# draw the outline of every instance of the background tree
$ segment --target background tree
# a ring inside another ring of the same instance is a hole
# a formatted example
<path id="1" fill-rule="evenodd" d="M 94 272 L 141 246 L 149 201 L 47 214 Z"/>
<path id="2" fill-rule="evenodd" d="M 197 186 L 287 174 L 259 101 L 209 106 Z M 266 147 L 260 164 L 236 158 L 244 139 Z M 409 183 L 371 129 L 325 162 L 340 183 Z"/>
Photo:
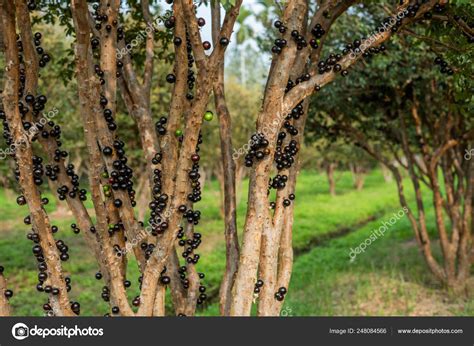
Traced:
<path id="1" fill-rule="evenodd" d="M 446 286 L 457 291 L 464 290 L 472 264 L 472 232 L 469 228 L 469 221 L 472 217 L 472 163 L 462 157 L 472 139 L 472 119 L 469 115 L 472 111 L 472 99 L 464 91 L 472 88 L 472 79 L 469 75 L 471 67 L 463 66 L 464 62 L 456 59 L 448 63 L 437 52 L 449 58 L 452 50 L 464 50 L 471 57 L 472 49 L 467 38 L 462 36 L 447 46 L 443 41 L 443 34 L 439 34 L 436 40 L 407 31 L 396 44 L 397 59 L 393 61 L 391 55 L 371 62 L 372 69 L 361 71 L 367 77 L 358 81 L 356 77 L 345 85 L 335 85 L 325 98 L 333 106 L 325 108 L 327 112 L 317 112 L 312 126 L 317 134 L 321 122 L 333 124 L 327 128 L 334 135 L 360 147 L 391 170 L 397 182 L 401 205 L 406 208 L 420 248 L 431 271 Z M 427 201 L 422 200 L 423 189 L 429 189 L 432 194 L 442 258 L 441 263 L 432 252 L 438 246 L 432 243 L 427 228 L 425 208 Z M 401 170 L 408 172 L 416 197 L 416 207 L 407 202 Z M 343 97 L 345 102 L 335 102 Z M 413 66 L 409 70 L 404 66 Z M 426 42 L 433 46 L 426 47 Z M 431 48 L 432 52 L 426 53 Z"/>

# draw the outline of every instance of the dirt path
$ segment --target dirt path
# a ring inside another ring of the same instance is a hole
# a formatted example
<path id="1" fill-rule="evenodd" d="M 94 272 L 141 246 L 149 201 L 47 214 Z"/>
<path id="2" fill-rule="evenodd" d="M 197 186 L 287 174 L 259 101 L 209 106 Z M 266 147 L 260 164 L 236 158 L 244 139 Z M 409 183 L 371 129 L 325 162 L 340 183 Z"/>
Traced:
<path id="1" fill-rule="evenodd" d="M 328 232 L 314 237 L 303 247 L 297 248 L 294 249 L 294 255 L 299 256 L 311 251 L 315 247 L 320 246 L 324 244 L 333 239 L 337 238 L 342 237 L 361 228 L 371 222 L 374 221 L 383 216 L 384 212 L 380 212 L 373 215 L 356 223 L 356 224 L 349 226 L 344 226 L 333 231 Z"/>

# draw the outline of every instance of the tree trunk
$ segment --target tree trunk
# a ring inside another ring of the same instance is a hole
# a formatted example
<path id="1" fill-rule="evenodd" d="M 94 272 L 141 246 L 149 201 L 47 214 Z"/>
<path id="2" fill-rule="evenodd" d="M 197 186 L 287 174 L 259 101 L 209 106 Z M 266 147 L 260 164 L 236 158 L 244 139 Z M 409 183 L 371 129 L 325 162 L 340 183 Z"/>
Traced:
<path id="1" fill-rule="evenodd" d="M 137 193 L 136 194 L 138 197 L 137 203 L 138 211 L 138 220 L 145 220 L 146 213 L 148 208 L 148 204 L 151 196 L 150 185 L 147 184 L 148 180 L 148 174 L 141 174 L 138 179 Z"/>
<path id="2" fill-rule="evenodd" d="M 15 153 L 19 175 L 19 184 L 28 206 L 31 216 L 34 233 L 38 234 L 41 253 L 47 265 L 48 283 L 59 290 L 59 294 L 55 295 L 50 294 L 50 302 L 55 314 L 59 316 L 73 316 L 62 271 L 61 262 L 54 238 L 52 234 L 50 220 L 42 204 L 41 194 L 35 183 L 32 164 L 33 160 L 33 152 L 31 143 L 23 128 L 22 121 L 18 106 L 19 100 L 19 94 L 23 91 L 20 85 L 20 70 L 19 54 L 16 41 L 16 11 L 13 1 L 3 0 L 3 8 L 1 16 L 4 33 L 5 49 L 5 57 L 9 67 L 6 71 L 5 87 L 3 91 L 3 102 L 5 114 L 10 128 L 10 134 L 14 143 L 18 143 Z M 23 21 L 30 19 L 23 16 L 17 20 Z"/>
<path id="3" fill-rule="evenodd" d="M 336 196 L 336 187 L 334 174 L 336 166 L 336 165 L 337 164 L 330 162 L 326 164 L 326 173 L 328 181 L 329 187 L 329 192 L 332 197 Z"/>
<path id="4" fill-rule="evenodd" d="M 215 104 L 219 120 L 220 137 L 222 164 L 224 203 L 226 252 L 226 267 L 219 293 L 219 303 L 221 315 L 226 316 L 230 315 L 230 310 L 232 298 L 232 284 L 238 268 L 239 252 L 239 246 L 237 234 L 236 195 L 236 184 L 235 163 L 232 156 L 232 136 L 231 117 L 225 100 L 224 81 L 224 61 L 223 59 L 218 68 L 216 80 L 213 87 Z M 219 45 L 220 19 L 220 1 L 214 0 L 212 6 L 212 17 L 213 41 L 214 45 Z"/>
<path id="5" fill-rule="evenodd" d="M 381 163 L 379 163 L 380 168 L 385 182 L 388 183 L 394 182 L 393 181 L 393 176 L 390 170 L 390 169 L 387 168 L 385 164 Z"/>
<path id="6" fill-rule="evenodd" d="M 11 315 L 11 308 L 7 298 L 5 294 L 5 292 L 7 289 L 7 283 L 3 273 L 0 273 L 0 317 L 6 317 Z"/>
<path id="7" fill-rule="evenodd" d="M 365 180 L 365 173 L 363 168 L 359 165 L 355 163 L 353 163 L 349 165 L 351 170 L 353 180 L 353 184 L 354 188 L 358 191 L 361 191 L 363 188 Z"/>
<path id="8" fill-rule="evenodd" d="M 224 208 L 225 204 L 225 188 L 224 179 L 223 164 L 219 163 L 216 170 L 215 175 L 218 181 L 219 185 L 219 190 L 220 202 L 219 204 L 220 214 L 222 218 L 225 218 L 225 212 Z"/>

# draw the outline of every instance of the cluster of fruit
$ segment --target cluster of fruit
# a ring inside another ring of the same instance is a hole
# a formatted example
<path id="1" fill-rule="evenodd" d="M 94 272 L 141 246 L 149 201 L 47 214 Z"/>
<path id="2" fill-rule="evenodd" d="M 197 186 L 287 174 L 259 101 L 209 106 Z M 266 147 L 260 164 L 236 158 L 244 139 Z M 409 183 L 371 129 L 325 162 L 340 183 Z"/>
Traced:
<path id="1" fill-rule="evenodd" d="M 439 65 L 441 73 L 449 75 L 453 75 L 454 74 L 454 70 L 453 69 L 449 67 L 448 63 L 440 57 L 436 57 L 434 61 L 436 65 Z"/>
<path id="2" fill-rule="evenodd" d="M 268 147 L 270 142 L 264 137 L 266 136 L 262 133 L 256 133 L 251 136 L 250 143 L 251 143 L 249 152 L 245 156 L 245 167 L 252 167 L 254 158 L 258 161 L 264 160 L 265 156 L 270 155 L 270 151 Z"/>
<path id="3" fill-rule="evenodd" d="M 44 52 L 44 50 L 41 46 L 41 41 L 42 35 L 39 31 L 34 34 L 34 44 L 36 48 L 36 51 L 39 56 L 39 60 L 38 63 L 39 67 L 45 67 L 48 62 L 50 62 L 51 58 L 49 54 Z M 21 50 L 19 46 L 19 51 L 22 52 L 22 48 Z"/>

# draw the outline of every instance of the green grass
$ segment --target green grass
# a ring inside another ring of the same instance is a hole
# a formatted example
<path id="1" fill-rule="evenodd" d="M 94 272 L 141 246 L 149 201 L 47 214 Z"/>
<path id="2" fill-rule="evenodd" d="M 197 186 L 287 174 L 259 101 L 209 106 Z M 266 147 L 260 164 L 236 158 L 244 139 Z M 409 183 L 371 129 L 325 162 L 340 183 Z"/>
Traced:
<path id="1" fill-rule="evenodd" d="M 351 177 L 347 174 L 343 175 L 338 182 L 337 188 L 338 194 L 332 198 L 327 192 L 328 187 L 324 176 L 318 175 L 303 174 L 299 177 L 297 186 L 295 214 L 294 247 L 297 249 L 303 247 L 316 236 L 336 230 L 342 227 L 349 227 L 372 216 L 378 216 L 389 210 L 399 208 L 395 184 L 385 184 L 377 171 L 367 177 L 367 183 L 362 192 L 355 191 L 352 187 Z"/>
<path id="2" fill-rule="evenodd" d="M 299 177 L 296 194 L 294 237 L 294 246 L 297 254 L 291 283 L 283 311 L 283 315 L 398 315 L 437 314 L 474 315 L 474 303 L 462 297 L 455 299 L 446 296 L 429 273 L 416 246 L 412 242 L 413 234 L 406 218 L 397 222 L 384 237 L 377 240 L 353 263 L 349 262 L 348 251 L 366 238 L 383 219 L 400 209 L 395 185 L 385 183 L 380 173 L 376 171 L 368 176 L 363 190 L 358 192 L 353 189 L 350 173 L 339 173 L 337 184 L 337 196 L 329 197 L 326 176 L 305 171 Z M 9 285 L 16 293 L 11 300 L 16 315 L 28 315 L 39 316 L 43 314 L 41 307 L 48 297 L 35 291 L 37 273 L 34 258 L 31 253 L 31 243 L 25 238 L 29 228 L 21 222 L 27 213 L 27 208 L 17 206 L 13 197 L 0 190 L 0 263 L 5 266 Z M 69 245 L 71 260 L 64 264 L 65 272 L 71 275 L 72 283 L 71 299 L 79 301 L 81 305 L 82 315 L 101 315 L 108 312 L 108 305 L 99 298 L 103 282 L 93 278 L 98 267 L 81 237 L 73 234 L 70 228 L 71 219 L 52 220 L 61 229 L 57 235 Z M 197 206 L 202 211 L 202 219 L 196 230 L 203 234 L 203 242 L 198 270 L 206 274 L 204 281 L 210 297 L 217 297 L 221 277 L 225 267 L 224 224 L 220 212 L 218 182 L 212 181 L 205 184 L 203 199 Z M 138 294 L 138 272 L 136 264 L 133 260 L 129 262 L 128 277 L 133 283 L 128 293 L 131 298 Z M 242 230 L 246 209 L 246 199 L 248 183 L 244 180 L 238 210 L 238 226 Z M 215 299 L 197 312 L 201 315 L 218 315 L 218 307 Z M 330 239 L 341 228 L 352 229 L 350 233 Z M 428 207 L 430 229 L 434 232 L 433 215 Z M 324 243 L 314 247 L 314 240 L 328 237 Z M 49 212 L 56 208 L 54 199 L 50 197 Z M 419 302 L 425 300 L 429 309 L 421 309 Z M 376 219 L 367 224 L 369 218 Z M 407 194 L 412 194 L 408 187 Z"/>
<path id="3" fill-rule="evenodd" d="M 344 237 L 332 240 L 323 246 L 319 247 L 300 257 L 295 262 L 293 279 L 290 286 L 290 294 L 285 304 L 297 315 L 432 315 L 437 314 L 474 315 L 474 302 L 467 297 L 459 296 L 455 297 L 444 295 L 441 288 L 424 265 L 417 247 L 413 240 L 413 233 L 406 218 L 399 221 L 387 231 L 383 237 L 378 239 L 369 246 L 364 253 L 358 255 L 354 262 L 349 262 L 349 251 L 367 238 L 372 232 L 381 225 L 381 221 L 389 219 L 390 213 L 378 220 L 370 223 L 358 230 Z M 431 211 L 428 215 L 430 232 L 434 233 L 433 215 Z M 440 249 L 435 247 L 435 255 L 440 258 Z M 307 294 L 312 291 L 316 294 Z"/>

